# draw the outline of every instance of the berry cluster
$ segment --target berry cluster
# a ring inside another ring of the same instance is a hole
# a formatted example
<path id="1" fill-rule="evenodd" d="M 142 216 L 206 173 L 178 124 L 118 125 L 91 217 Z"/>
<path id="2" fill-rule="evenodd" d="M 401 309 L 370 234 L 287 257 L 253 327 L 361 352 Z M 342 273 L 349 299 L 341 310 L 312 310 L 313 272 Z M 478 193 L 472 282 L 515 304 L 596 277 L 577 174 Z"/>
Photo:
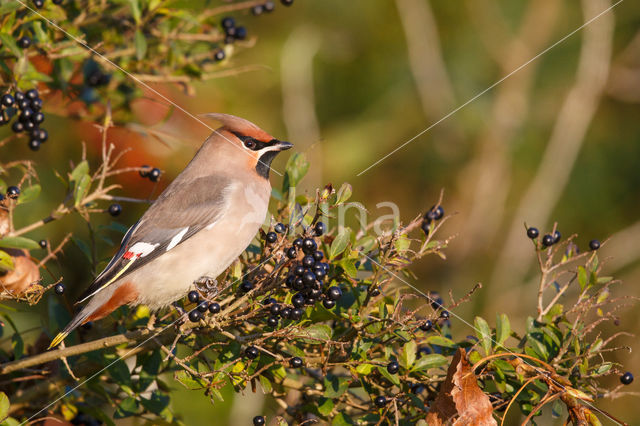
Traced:
<path id="1" fill-rule="evenodd" d="M 247 31 L 246 27 L 242 26 L 236 26 L 236 22 L 234 18 L 228 16 L 223 18 L 221 22 L 222 28 L 225 34 L 225 44 L 233 44 L 237 40 L 245 40 L 247 36 Z M 216 59 L 221 60 L 225 58 L 223 56 L 220 58 L 216 57 Z M 225 51 L 219 50 L 223 53 L 221 54 L 224 55 L 224 52 Z"/>
<path id="2" fill-rule="evenodd" d="M 561 237 L 561 233 L 556 229 L 553 234 L 545 234 L 542 238 L 542 246 L 545 248 L 551 247 L 552 245 L 556 244 L 560 241 Z M 535 240 L 539 237 L 540 233 L 536 227 L 528 227 L 526 232 L 529 239 Z M 601 244 L 598 240 L 594 239 L 589 242 L 589 248 L 594 251 L 599 249 Z"/>
<path id="3" fill-rule="evenodd" d="M 193 290 L 188 293 L 188 300 L 192 303 L 197 304 L 195 309 L 191 310 L 188 315 L 190 322 L 197 322 L 201 320 L 207 311 L 212 314 L 216 314 L 220 312 L 221 308 L 217 302 L 210 302 L 206 300 L 200 300 L 200 296 L 197 291 Z"/>
<path id="4" fill-rule="evenodd" d="M 256 5 L 252 7 L 251 11 L 253 15 L 257 16 L 262 14 L 266 12 L 267 13 L 273 12 L 275 9 L 275 2 L 272 0 L 267 0 L 262 4 Z M 294 0 L 281 0 L 281 3 L 285 6 L 291 6 Z"/>
<path id="5" fill-rule="evenodd" d="M 41 111 L 43 103 L 39 96 L 37 89 L 30 89 L 24 93 L 20 91 L 16 91 L 12 94 L 6 93 L 0 97 L 0 126 L 8 124 L 15 115 L 18 119 L 12 123 L 11 129 L 16 133 L 28 132 L 30 135 L 29 148 L 35 151 L 39 149 L 42 143 L 46 142 L 48 135 L 47 131 L 39 126 L 45 119 L 45 114 Z"/>
<path id="6" fill-rule="evenodd" d="M 434 222 L 441 220 L 444 216 L 444 208 L 440 205 L 435 205 L 437 206 L 432 206 L 430 210 L 425 214 L 422 221 L 421 228 L 427 237 L 432 229 L 431 224 Z"/>
<path id="7" fill-rule="evenodd" d="M 147 165 L 142 165 L 139 173 L 141 177 L 146 178 L 153 182 L 158 182 L 162 173 L 160 169 L 156 168 L 151 168 L 151 167 Z"/>

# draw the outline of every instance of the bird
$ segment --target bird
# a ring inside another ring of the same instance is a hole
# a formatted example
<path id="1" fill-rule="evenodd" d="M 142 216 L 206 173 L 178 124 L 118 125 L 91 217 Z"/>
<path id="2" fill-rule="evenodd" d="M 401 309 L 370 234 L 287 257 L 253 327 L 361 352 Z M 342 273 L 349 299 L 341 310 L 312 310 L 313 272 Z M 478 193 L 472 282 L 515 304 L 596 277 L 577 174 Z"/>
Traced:
<path id="1" fill-rule="evenodd" d="M 271 192 L 269 174 L 271 163 L 278 153 L 291 148 L 293 144 L 275 138 L 248 120 L 228 114 L 212 113 L 203 115 L 223 124 L 208 137 L 185 168 L 150 206 L 142 216 L 126 233 L 116 254 L 79 299 L 77 303 L 86 303 L 64 329 L 52 340 L 49 349 L 56 347 L 76 328 L 85 323 L 103 318 L 123 305 L 145 305 L 154 311 L 169 305 L 182 297 L 203 277 L 215 278 L 227 268 L 248 246 L 265 220 Z"/>

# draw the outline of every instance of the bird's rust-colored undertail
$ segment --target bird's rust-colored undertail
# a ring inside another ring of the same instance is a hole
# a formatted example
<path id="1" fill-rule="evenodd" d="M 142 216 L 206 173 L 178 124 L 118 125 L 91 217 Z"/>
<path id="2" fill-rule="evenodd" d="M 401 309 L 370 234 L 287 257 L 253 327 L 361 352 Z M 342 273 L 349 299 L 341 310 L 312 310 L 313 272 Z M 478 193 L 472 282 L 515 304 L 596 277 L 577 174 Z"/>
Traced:
<path id="1" fill-rule="evenodd" d="M 83 323 L 98 320 L 108 315 L 119 307 L 132 302 L 138 298 L 139 293 L 132 282 L 126 282 L 116 289 L 114 293 L 110 299 L 87 318 Z"/>

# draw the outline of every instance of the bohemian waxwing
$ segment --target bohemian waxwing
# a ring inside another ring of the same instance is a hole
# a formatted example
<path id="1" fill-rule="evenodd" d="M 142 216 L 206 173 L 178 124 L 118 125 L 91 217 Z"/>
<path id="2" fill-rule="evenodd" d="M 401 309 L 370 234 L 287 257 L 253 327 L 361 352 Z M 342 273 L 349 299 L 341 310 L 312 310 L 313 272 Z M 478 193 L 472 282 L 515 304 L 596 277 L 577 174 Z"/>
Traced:
<path id="1" fill-rule="evenodd" d="M 155 310 L 168 305 L 184 296 L 199 278 L 206 277 L 215 278 L 229 266 L 248 246 L 266 217 L 271 190 L 269 179 L 270 164 L 278 152 L 291 148 L 292 144 L 276 139 L 249 121 L 231 115 L 214 113 L 205 115 L 220 122 L 224 125 L 206 139 L 191 161 L 124 236 L 119 251 L 97 277 L 77 303 L 89 302 L 51 342 L 50 348 L 55 347 L 79 325 L 105 317 L 120 306 L 144 304 Z"/>

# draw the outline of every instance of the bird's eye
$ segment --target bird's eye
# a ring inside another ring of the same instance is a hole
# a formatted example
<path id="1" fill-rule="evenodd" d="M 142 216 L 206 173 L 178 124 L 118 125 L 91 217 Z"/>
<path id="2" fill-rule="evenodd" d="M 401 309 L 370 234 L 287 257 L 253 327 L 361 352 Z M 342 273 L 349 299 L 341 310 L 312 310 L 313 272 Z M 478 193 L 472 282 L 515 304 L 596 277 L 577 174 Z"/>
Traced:
<path id="1" fill-rule="evenodd" d="M 244 141 L 245 148 L 246 147 L 250 149 L 254 149 L 256 147 L 256 143 L 254 140 L 250 139 Z"/>

